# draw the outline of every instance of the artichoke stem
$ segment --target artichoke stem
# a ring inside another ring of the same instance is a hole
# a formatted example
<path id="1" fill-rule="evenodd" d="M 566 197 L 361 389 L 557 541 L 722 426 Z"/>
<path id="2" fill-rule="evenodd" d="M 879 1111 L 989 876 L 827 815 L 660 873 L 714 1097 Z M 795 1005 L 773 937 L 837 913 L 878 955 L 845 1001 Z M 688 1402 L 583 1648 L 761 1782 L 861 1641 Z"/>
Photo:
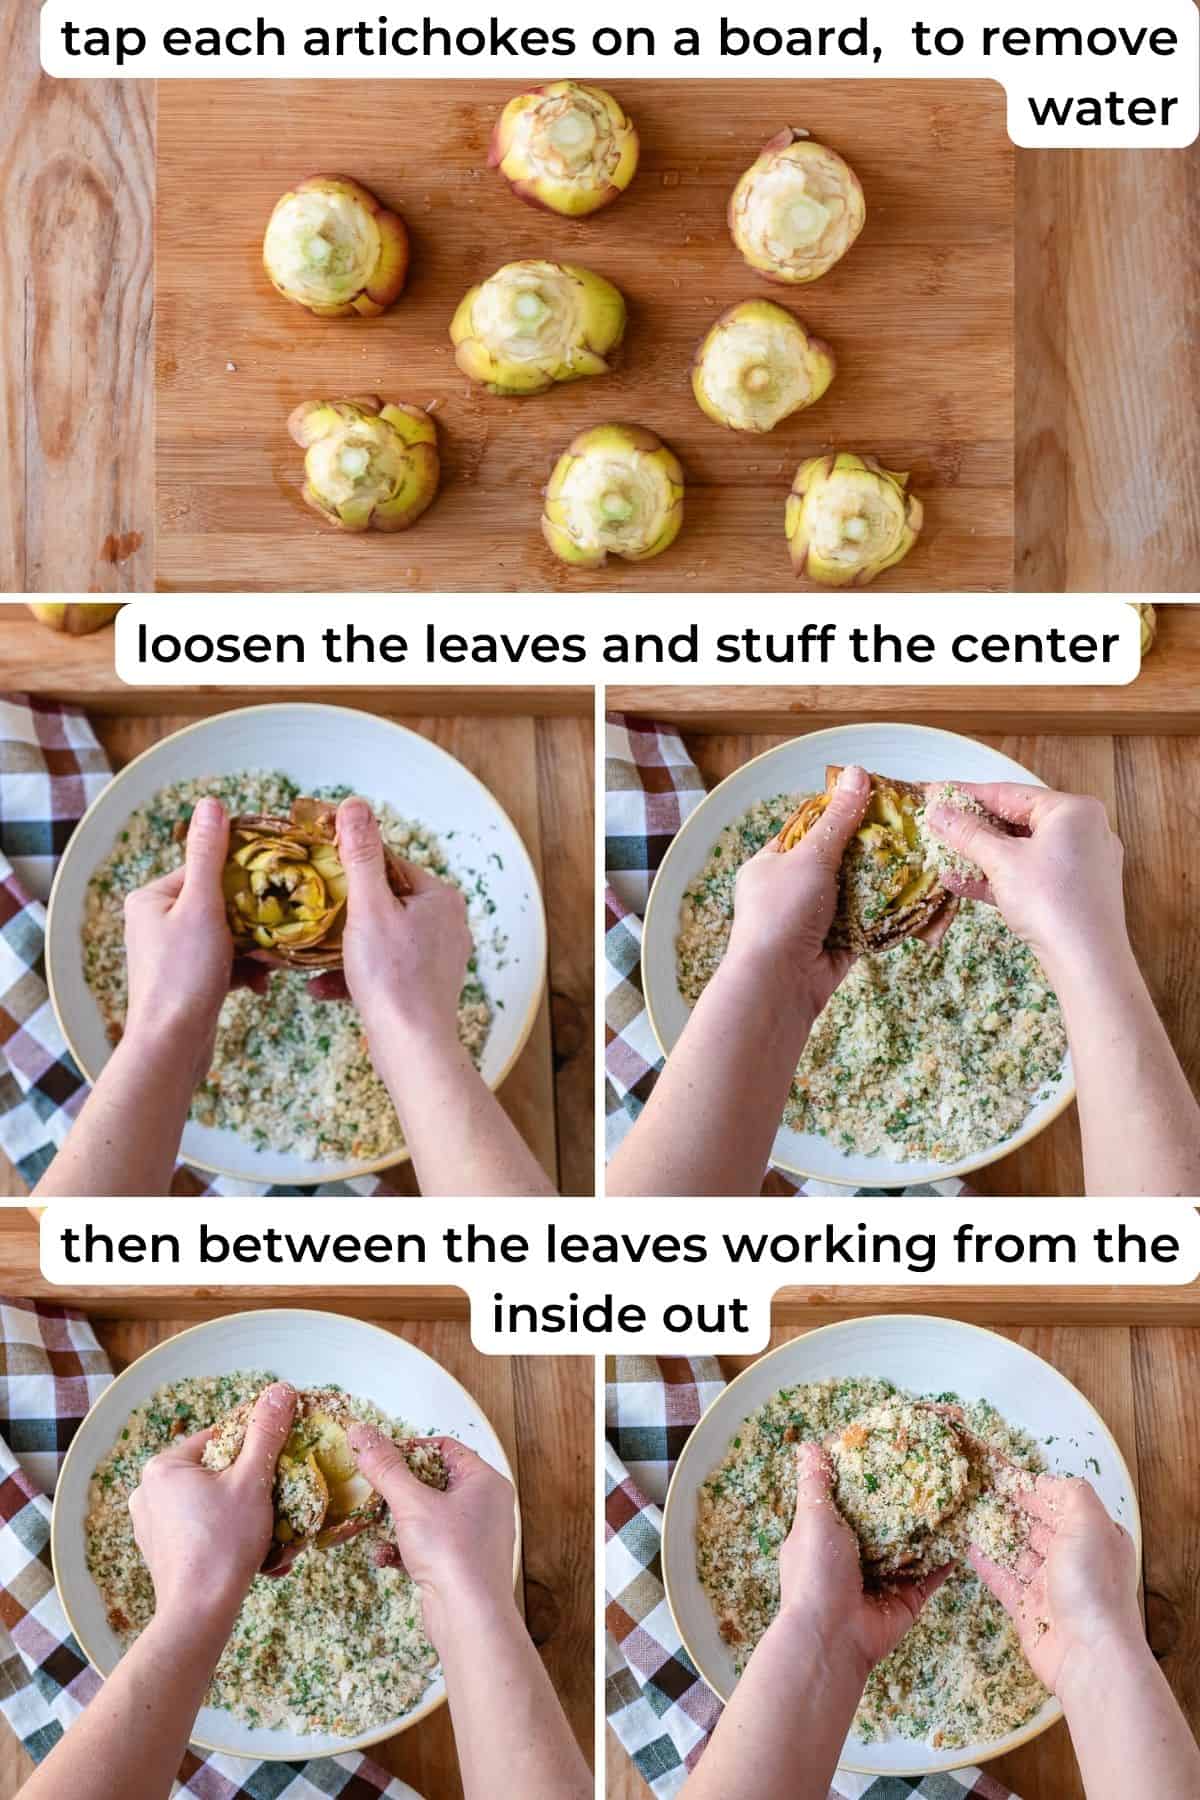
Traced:
<path id="1" fill-rule="evenodd" d="M 332 244 L 322 235 L 316 234 L 308 240 L 306 247 L 306 258 L 311 263 L 322 265 L 328 262 L 332 253 Z"/>
<path id="2" fill-rule="evenodd" d="M 527 289 L 516 296 L 513 303 L 513 311 L 519 321 L 536 326 L 546 316 L 548 309 L 545 303 L 537 293 Z"/>
<path id="3" fill-rule="evenodd" d="M 343 473 L 351 479 L 356 480 L 366 473 L 369 465 L 369 453 L 365 448 L 350 446 L 340 452 L 339 462 Z"/>
<path id="4" fill-rule="evenodd" d="M 868 524 L 866 520 L 860 517 L 853 517 L 845 522 L 843 529 L 843 537 L 853 542 L 861 542 L 868 536 Z"/>
<path id="5" fill-rule="evenodd" d="M 627 496 L 615 490 L 609 490 L 601 496 L 600 509 L 606 520 L 625 521 L 631 517 L 634 509 L 633 504 Z"/>
<path id="6" fill-rule="evenodd" d="M 770 369 L 764 364 L 755 364 L 748 368 L 744 377 L 744 386 L 753 393 L 760 393 L 770 385 L 771 379 Z"/>
<path id="7" fill-rule="evenodd" d="M 576 152 L 593 145 L 596 134 L 594 124 L 587 114 L 579 110 L 571 109 L 562 114 L 550 127 L 548 135 L 555 148 L 564 152 Z"/>
<path id="8" fill-rule="evenodd" d="M 789 236 L 796 245 L 806 244 L 819 238 L 827 220 L 826 208 L 812 199 L 805 197 L 796 200 L 789 210 L 787 222 Z"/>

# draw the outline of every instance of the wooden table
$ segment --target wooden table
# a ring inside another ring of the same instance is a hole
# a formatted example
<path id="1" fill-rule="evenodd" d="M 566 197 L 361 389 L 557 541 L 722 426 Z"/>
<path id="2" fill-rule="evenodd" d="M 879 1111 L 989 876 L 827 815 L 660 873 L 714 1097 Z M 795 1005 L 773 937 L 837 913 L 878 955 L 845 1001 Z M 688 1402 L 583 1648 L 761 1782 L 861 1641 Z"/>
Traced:
<path id="1" fill-rule="evenodd" d="M 581 1357 L 506 1357 L 483 1355 L 474 1348 L 464 1321 L 427 1316 L 406 1294 L 360 1290 L 355 1315 L 385 1326 L 432 1356 L 467 1387 L 490 1418 L 511 1461 L 521 1498 L 524 1536 L 520 1598 L 530 1630 L 581 1746 L 591 1756 L 594 1713 L 593 1662 L 594 1608 L 593 1359 Z M 277 1291 L 209 1297 L 181 1315 L 178 1294 L 165 1289 L 96 1298 L 55 1289 L 57 1301 L 85 1306 L 117 1372 L 149 1348 L 201 1318 L 273 1305 L 324 1305 L 324 1296 L 286 1297 Z M 442 1708 L 420 1724 L 372 1751 L 376 1759 L 430 1800 L 456 1800 L 462 1793 L 447 1708 Z M 12 1277 L 28 1266 L 35 1232 L 25 1208 L 0 1207 L 0 1291 L 31 1292 Z M 32 1766 L 10 1732 L 0 1732 L 0 1800 L 12 1800 Z"/>
<path id="2" fill-rule="evenodd" d="M 1128 1464 L 1138 1493 L 1144 1531 L 1143 1580 L 1148 1639 L 1194 1731 L 1200 1732 L 1200 1616 L 1194 1603 L 1200 1579 L 1200 1542 L 1193 1498 L 1200 1429 L 1192 1400 L 1200 1374 L 1200 1331 L 1186 1327 L 1095 1326 L 1072 1301 L 1051 1303 L 1043 1297 L 1043 1323 L 1012 1325 L 1004 1298 L 996 1299 L 986 1322 L 1056 1366 L 1094 1404 L 1111 1429 Z M 1025 1747 L 986 1766 L 1025 1800 L 1085 1800 L 1066 1728 L 1062 1722 Z M 646 1800 L 644 1785 L 609 1732 L 607 1800 Z M 800 1334 L 804 1327 L 780 1323 L 772 1333 L 771 1348 Z M 737 1374 L 751 1359 L 722 1358 L 727 1375 Z M 844 1315 L 840 1306 L 819 1309 L 814 1324 Z"/>
<path id="3" fill-rule="evenodd" d="M 1179 822 L 1191 813 L 1200 747 L 1200 607 L 1163 607 L 1161 637 L 1137 683 L 1121 689 L 661 688 L 627 686 L 607 690 L 610 708 L 681 725 L 688 749 L 710 788 L 750 758 L 811 728 L 880 719 L 936 724 L 978 738 L 1035 771 L 1050 785 L 1101 797 L 1124 844 L 1128 919 L 1136 955 L 1192 1085 L 1200 1093 L 1200 925 L 1194 904 L 1195 860 Z M 1082 1193 L 1084 1175 L 1074 1106 L 1030 1143 L 970 1177 L 977 1192 L 1010 1196 Z"/>
<path id="4" fill-rule="evenodd" d="M 1200 148 L 1184 151 L 1021 151 L 1016 154 L 1016 584 L 1019 590 L 1192 591 L 1200 568 L 1200 445 L 1194 427 L 1200 401 Z M 0 435 L 9 459 L 0 505 L 0 591 L 146 592 L 154 583 L 153 260 L 155 92 L 153 83 L 51 81 L 38 70 L 36 6 L 12 4 L 0 21 L 0 206 L 14 226 L 13 253 L 0 264 Z"/>
<path id="5" fill-rule="evenodd" d="M 594 1193 L 593 994 L 593 852 L 592 701 L 590 689 L 553 690 L 547 703 L 555 713 L 544 717 L 538 691 L 432 690 L 393 691 L 377 689 L 338 691 L 339 702 L 376 711 L 428 736 L 451 752 L 486 783 L 515 822 L 541 878 L 549 933 L 548 988 L 529 1043 L 499 1092 L 503 1105 L 565 1195 Z M 123 688 L 112 675 L 112 630 L 77 641 L 50 633 L 33 621 L 24 606 L 0 603 L 0 688 L 72 698 L 86 706 L 114 768 L 199 714 L 274 699 L 295 699 L 295 691 L 137 690 Z M 417 1192 L 410 1164 L 388 1172 L 388 1184 L 401 1193 Z M 24 1194 L 26 1188 L 0 1157 L 0 1195 Z M 195 1191 L 192 1176 L 176 1177 L 179 1192 Z"/>

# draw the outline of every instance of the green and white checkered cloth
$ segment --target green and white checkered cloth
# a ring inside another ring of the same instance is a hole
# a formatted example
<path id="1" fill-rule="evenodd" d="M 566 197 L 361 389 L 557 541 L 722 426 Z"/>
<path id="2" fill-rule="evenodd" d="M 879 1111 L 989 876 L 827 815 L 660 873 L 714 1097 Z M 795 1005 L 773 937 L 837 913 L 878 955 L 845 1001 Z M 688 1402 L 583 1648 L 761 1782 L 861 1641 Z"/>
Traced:
<path id="1" fill-rule="evenodd" d="M 23 1299 L 0 1298 L 0 1713 L 35 1763 L 47 1756 L 103 1685 L 70 1631 L 55 1585 L 50 1553 L 51 1494 L 64 1456 L 84 1415 L 113 1377 L 108 1361 L 85 1316 L 69 1309 Z M 358 1752 L 314 1761 L 266 1763 L 188 1749 L 173 1794 L 207 1800 L 421 1800 L 416 1791 Z"/>
<path id="2" fill-rule="evenodd" d="M 674 1465 L 688 1436 L 725 1382 L 716 1358 L 659 1358 L 624 1356 L 610 1359 L 607 1367 L 605 1476 L 606 1710 L 608 1724 L 657 1800 L 678 1796 L 702 1755 L 721 1712 L 721 1703 L 701 1679 L 681 1643 L 666 1598 L 661 1565 L 662 1510 Z M 986 1771 L 970 1767 L 922 1778 L 863 1777 L 838 1770 L 829 1800 L 984 1800 L 1016 1800 L 1009 1789 Z"/>

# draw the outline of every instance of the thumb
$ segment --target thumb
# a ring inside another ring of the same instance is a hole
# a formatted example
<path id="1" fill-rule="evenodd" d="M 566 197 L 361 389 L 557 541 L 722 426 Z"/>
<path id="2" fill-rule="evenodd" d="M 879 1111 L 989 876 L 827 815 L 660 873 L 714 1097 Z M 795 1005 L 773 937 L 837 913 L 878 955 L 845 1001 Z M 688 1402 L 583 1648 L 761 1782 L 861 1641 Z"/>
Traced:
<path id="1" fill-rule="evenodd" d="M 354 908 L 359 896 L 365 904 L 377 904 L 387 887 L 383 844 L 378 824 L 368 803 L 360 797 L 352 796 L 340 802 L 336 820 L 338 853 L 346 872 L 350 904 Z"/>
<path id="2" fill-rule="evenodd" d="M 221 802 L 209 795 L 198 800 L 188 828 L 185 853 L 185 869 L 182 893 L 184 897 L 209 902 L 220 895 L 221 874 L 227 858 L 229 842 L 229 819 Z"/>
<path id="3" fill-rule="evenodd" d="M 940 840 L 982 871 L 989 881 L 1002 872 L 1012 854 L 1014 845 L 1019 841 L 997 828 L 990 820 L 960 809 L 942 800 L 936 800 L 926 810 L 926 823 Z"/>
<path id="4" fill-rule="evenodd" d="M 278 1460 L 291 1431 L 295 1412 L 296 1392 L 288 1383 L 274 1383 L 260 1394 L 252 1410 L 244 1440 L 231 1472 L 240 1483 L 270 1486 L 273 1482 Z"/>
<path id="5" fill-rule="evenodd" d="M 359 1423 L 350 1427 L 347 1436 L 360 1471 L 394 1511 L 415 1492 L 426 1495 L 431 1491 L 412 1473 L 401 1448 L 370 1425 Z"/>
<path id="6" fill-rule="evenodd" d="M 808 1441 L 798 1446 L 796 1457 L 797 1481 L 797 1512 L 804 1511 L 809 1513 L 832 1507 L 833 1464 L 827 1452 L 818 1442 Z"/>
<path id="7" fill-rule="evenodd" d="M 828 804 L 806 840 L 814 843 L 817 860 L 826 871 L 837 873 L 847 846 L 861 824 L 870 798 L 871 780 L 867 772 L 859 765 L 848 765 L 841 770 Z"/>

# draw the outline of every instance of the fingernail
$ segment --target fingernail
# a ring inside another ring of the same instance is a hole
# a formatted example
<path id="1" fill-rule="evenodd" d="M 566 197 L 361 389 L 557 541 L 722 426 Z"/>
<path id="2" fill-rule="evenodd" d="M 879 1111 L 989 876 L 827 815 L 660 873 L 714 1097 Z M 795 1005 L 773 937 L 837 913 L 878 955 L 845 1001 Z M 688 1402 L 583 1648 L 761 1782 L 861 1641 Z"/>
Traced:
<path id="1" fill-rule="evenodd" d="M 272 1384 L 266 1391 L 265 1396 L 268 1405 L 275 1410 L 282 1410 L 291 1404 L 294 1399 L 294 1389 L 287 1383 L 280 1382 Z"/>
<path id="2" fill-rule="evenodd" d="M 837 788 L 842 791 L 859 790 L 866 775 L 865 769 L 857 765 L 847 765 L 842 769 L 837 782 Z"/>
<path id="3" fill-rule="evenodd" d="M 363 826 L 370 816 L 370 807 L 365 799 L 352 795 L 343 801 L 339 809 L 339 820 L 354 829 Z"/>
<path id="4" fill-rule="evenodd" d="M 223 809 L 220 802 L 212 796 L 204 796 L 198 800 L 194 809 L 192 822 L 203 826 L 217 823 L 223 813 Z"/>
<path id="5" fill-rule="evenodd" d="M 348 1428 L 347 1437 L 351 1448 L 357 1451 L 368 1449 L 374 1441 L 376 1433 L 370 1427 L 362 1423 L 357 1423 Z"/>

